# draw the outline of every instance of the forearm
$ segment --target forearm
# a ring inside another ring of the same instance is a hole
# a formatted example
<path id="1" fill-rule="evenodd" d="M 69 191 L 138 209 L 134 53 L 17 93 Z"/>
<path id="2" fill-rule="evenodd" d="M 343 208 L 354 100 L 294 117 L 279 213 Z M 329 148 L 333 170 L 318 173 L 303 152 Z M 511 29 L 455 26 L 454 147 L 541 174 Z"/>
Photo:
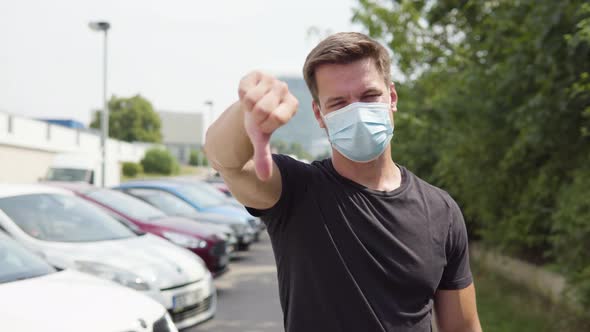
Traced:
<path id="1" fill-rule="evenodd" d="M 254 151 L 253 146 L 244 128 L 244 113 L 240 107 L 240 102 L 236 102 L 229 107 L 207 130 L 205 146 L 205 152 L 212 167 L 219 171 L 224 170 L 240 170 L 252 158 Z"/>
<path id="2" fill-rule="evenodd" d="M 477 311 L 475 292 L 475 288 L 473 284 L 463 289 L 457 290 L 438 290 L 435 296 L 435 318 L 439 332 L 481 332 L 482 330 Z"/>

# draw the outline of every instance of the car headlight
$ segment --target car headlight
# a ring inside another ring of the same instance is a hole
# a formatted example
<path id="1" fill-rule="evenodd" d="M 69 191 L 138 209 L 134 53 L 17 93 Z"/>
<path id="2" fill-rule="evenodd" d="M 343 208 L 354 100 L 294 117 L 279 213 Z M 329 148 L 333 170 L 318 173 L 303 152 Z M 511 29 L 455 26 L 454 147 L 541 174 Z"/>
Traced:
<path id="1" fill-rule="evenodd" d="M 75 267 L 78 271 L 94 275 L 98 277 L 110 280 L 118 283 L 124 286 L 140 291 L 146 291 L 151 289 L 149 283 L 134 273 L 113 267 L 112 266 L 96 262 L 86 261 L 75 261 Z"/>
<path id="2" fill-rule="evenodd" d="M 165 238 L 178 245 L 187 248 L 195 249 L 200 248 L 206 248 L 208 244 L 206 241 L 199 239 L 186 235 L 180 233 L 170 232 L 163 232 L 162 234 Z"/>

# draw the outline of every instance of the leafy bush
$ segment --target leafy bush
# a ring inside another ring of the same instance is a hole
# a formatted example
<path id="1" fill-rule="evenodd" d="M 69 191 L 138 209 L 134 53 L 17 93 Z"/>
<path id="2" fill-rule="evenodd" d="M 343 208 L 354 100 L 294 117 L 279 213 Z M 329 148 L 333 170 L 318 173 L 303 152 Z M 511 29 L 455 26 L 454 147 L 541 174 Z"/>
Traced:
<path id="1" fill-rule="evenodd" d="M 562 187 L 560 191 L 556 209 L 553 216 L 553 234 L 551 238 L 554 248 L 554 258 L 560 265 L 576 291 L 575 295 L 585 308 L 590 306 L 590 240 L 590 189 L 590 167 L 587 161 L 585 169 L 576 170 L 572 175 L 573 182 Z"/>
<path id="2" fill-rule="evenodd" d="M 134 177 L 138 174 L 143 172 L 143 168 L 141 164 L 132 162 L 124 162 L 122 168 L 123 175 L 129 177 Z"/>
<path id="3" fill-rule="evenodd" d="M 189 160 L 189 164 L 193 166 L 198 166 L 199 164 L 199 152 L 196 150 L 191 150 Z"/>
<path id="4" fill-rule="evenodd" d="M 146 173 L 153 173 L 170 175 L 178 172 L 179 168 L 178 163 L 173 155 L 167 150 L 163 149 L 154 148 L 147 151 L 144 157 L 141 161 L 143 168 Z"/>
<path id="5" fill-rule="evenodd" d="M 197 150 L 192 150 L 190 154 L 189 163 L 190 165 L 195 166 L 207 166 L 208 162 L 206 156 L 201 152 Z"/>

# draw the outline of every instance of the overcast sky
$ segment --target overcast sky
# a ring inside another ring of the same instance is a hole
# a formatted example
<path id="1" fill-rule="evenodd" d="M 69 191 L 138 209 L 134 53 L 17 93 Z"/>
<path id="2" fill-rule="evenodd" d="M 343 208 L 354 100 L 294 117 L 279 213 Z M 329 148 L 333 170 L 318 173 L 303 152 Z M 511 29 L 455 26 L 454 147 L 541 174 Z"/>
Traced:
<path id="1" fill-rule="evenodd" d="M 317 38 L 308 38 L 307 30 L 314 25 L 324 31 L 362 31 L 362 27 L 350 23 L 356 0 L 222 0 L 210 1 L 188 0 L 51 0 L 0 1 L 0 111 L 35 117 L 73 118 L 88 123 L 91 110 L 102 106 L 102 35 L 88 29 L 88 22 L 92 20 L 108 20 L 112 26 L 109 35 L 109 95 L 130 96 L 139 93 L 152 101 L 156 109 L 179 111 L 202 110 L 204 101 L 213 99 L 216 112 L 220 112 L 236 98 L 239 79 L 250 70 L 259 69 L 276 74 L 293 74 L 301 76 L 301 68 L 306 55 L 317 42 Z"/>

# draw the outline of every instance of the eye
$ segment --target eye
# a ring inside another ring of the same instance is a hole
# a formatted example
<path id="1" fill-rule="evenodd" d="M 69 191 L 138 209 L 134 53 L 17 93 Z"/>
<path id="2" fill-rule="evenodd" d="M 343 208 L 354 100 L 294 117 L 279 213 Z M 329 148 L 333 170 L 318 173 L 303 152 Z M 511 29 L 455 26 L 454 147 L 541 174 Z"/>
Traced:
<path id="1" fill-rule="evenodd" d="M 372 94 L 364 96 L 363 100 L 364 99 L 375 99 L 380 97 L 382 95 L 380 94 Z"/>
<path id="2" fill-rule="evenodd" d="M 344 102 L 337 102 L 332 104 L 328 107 L 331 108 L 338 108 L 344 105 Z"/>

